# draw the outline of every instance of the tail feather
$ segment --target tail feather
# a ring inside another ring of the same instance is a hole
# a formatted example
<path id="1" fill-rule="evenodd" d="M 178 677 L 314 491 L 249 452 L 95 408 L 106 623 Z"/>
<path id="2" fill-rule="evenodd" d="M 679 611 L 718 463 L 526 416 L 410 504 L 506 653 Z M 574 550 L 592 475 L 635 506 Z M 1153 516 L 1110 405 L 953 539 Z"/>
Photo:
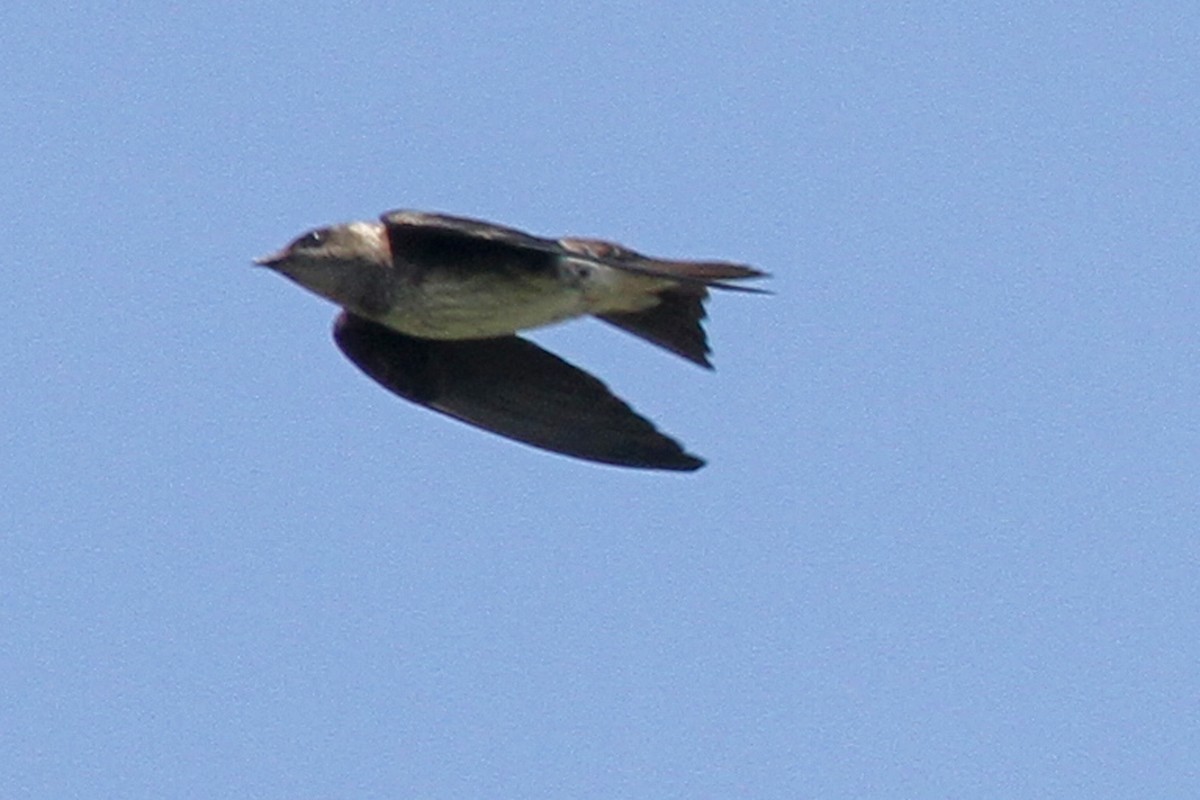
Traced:
<path id="1" fill-rule="evenodd" d="M 766 277 L 767 273 L 745 265 L 720 261 L 705 261 L 673 260 L 646 258 L 640 263 L 646 271 L 677 278 L 686 278 L 711 283 L 722 281 L 751 279 Z"/>
<path id="2" fill-rule="evenodd" d="M 600 319 L 711 370 L 710 351 L 702 322 L 706 315 L 703 305 L 711 288 L 767 294 L 765 290 L 733 284 L 728 282 L 768 277 L 767 273 L 745 265 L 719 261 L 668 260 L 649 257 L 614 243 L 601 240 L 573 237 L 559 240 L 560 245 L 569 252 L 581 254 L 624 271 L 670 281 L 670 286 L 657 290 L 658 304 L 640 311 L 597 314 Z"/>
<path id="3" fill-rule="evenodd" d="M 768 273 L 744 265 L 717 261 L 674 261 L 641 257 L 636 260 L 621 262 L 620 269 L 652 277 L 665 278 L 696 287 L 711 287 L 726 290 L 760 294 L 770 294 L 766 290 L 734 284 L 727 282 L 769 277 Z"/>
<path id="4" fill-rule="evenodd" d="M 569 237 L 558 240 L 565 250 L 575 253 L 579 253 L 627 271 L 653 277 L 666 278 L 700 287 L 708 286 L 737 291 L 768 294 L 765 290 L 731 284 L 726 282 L 769 277 L 768 273 L 745 265 L 721 261 L 700 261 L 660 259 L 647 256 L 618 244 L 602 240 L 577 237 Z"/>
<path id="5" fill-rule="evenodd" d="M 703 289 L 690 286 L 665 290 L 659 293 L 659 304 L 643 311 L 597 315 L 599 319 L 624 330 L 706 368 L 712 369 L 708 356 L 710 352 L 706 334 L 701 324 L 706 315 L 703 305 L 708 293 Z"/>

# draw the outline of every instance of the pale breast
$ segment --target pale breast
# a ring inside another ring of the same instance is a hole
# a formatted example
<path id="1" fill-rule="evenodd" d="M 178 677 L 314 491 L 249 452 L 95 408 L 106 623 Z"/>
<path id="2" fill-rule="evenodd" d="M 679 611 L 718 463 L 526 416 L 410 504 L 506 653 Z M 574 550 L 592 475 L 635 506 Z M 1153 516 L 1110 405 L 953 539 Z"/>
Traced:
<path id="1" fill-rule="evenodd" d="M 586 314 L 589 310 L 581 287 L 549 276 L 515 278 L 511 275 L 499 276 L 485 274 L 465 279 L 458 275 L 452 280 L 440 280 L 430 277 L 401 291 L 392 310 L 377 319 L 395 330 L 415 336 L 437 339 L 459 339 L 497 337 L 551 324 Z"/>

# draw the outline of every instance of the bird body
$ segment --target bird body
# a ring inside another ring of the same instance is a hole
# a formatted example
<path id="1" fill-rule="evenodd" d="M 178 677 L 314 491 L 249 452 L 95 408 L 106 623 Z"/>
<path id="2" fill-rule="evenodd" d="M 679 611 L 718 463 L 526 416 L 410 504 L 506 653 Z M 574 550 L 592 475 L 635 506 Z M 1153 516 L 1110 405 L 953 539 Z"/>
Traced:
<path id="1" fill-rule="evenodd" d="M 603 240 L 576 238 L 548 239 L 474 219 L 412 211 L 385 213 L 378 222 L 354 222 L 308 231 L 277 253 L 256 261 L 345 309 L 335 326 L 335 339 L 349 358 L 386 388 L 406 398 L 527 444 L 603 463 L 662 469 L 694 469 L 703 464 L 616 398 L 599 381 L 514 334 L 590 314 L 704 366 L 709 366 L 707 342 L 701 324 L 708 287 L 746 290 L 726 282 L 765 276 L 756 269 L 724 262 L 658 260 Z M 507 391 L 511 407 L 498 416 L 484 406 Z M 590 420 L 582 411 L 589 402 L 607 414 Z M 632 431 L 621 428 L 635 419 Z"/>

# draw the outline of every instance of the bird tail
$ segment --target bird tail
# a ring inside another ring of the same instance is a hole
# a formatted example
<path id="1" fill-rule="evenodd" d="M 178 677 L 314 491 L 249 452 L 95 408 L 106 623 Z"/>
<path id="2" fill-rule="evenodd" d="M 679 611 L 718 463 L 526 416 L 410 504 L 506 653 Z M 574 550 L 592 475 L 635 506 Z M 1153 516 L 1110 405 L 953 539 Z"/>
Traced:
<path id="1" fill-rule="evenodd" d="M 622 268 L 645 275 L 669 279 L 698 288 L 717 288 L 726 290 L 762 294 L 770 294 L 767 290 L 759 288 L 740 285 L 728 282 L 770 277 L 767 273 L 745 265 L 719 261 L 677 261 L 648 258 L 644 258 L 634 263 L 621 263 Z"/>
<path id="2" fill-rule="evenodd" d="M 670 260 L 649 257 L 618 244 L 602 240 L 574 237 L 559 239 L 559 243 L 565 250 L 583 255 L 625 271 L 651 277 L 667 279 L 699 288 L 710 287 L 743 292 L 769 294 L 765 290 L 728 283 L 734 281 L 769 277 L 768 273 L 745 265 L 721 261 Z"/>
<path id="3" fill-rule="evenodd" d="M 710 352 L 702 322 L 706 315 L 704 304 L 710 288 L 765 294 L 770 294 L 762 289 L 735 284 L 729 282 L 768 277 L 767 273 L 745 265 L 719 261 L 666 260 L 650 257 L 608 241 L 573 237 L 558 240 L 564 249 L 617 268 L 621 271 L 665 281 L 666 285 L 653 290 L 658 302 L 646 309 L 596 314 L 600 319 L 706 368 L 713 368 L 707 356 Z"/>
<path id="4" fill-rule="evenodd" d="M 598 314 L 599 319 L 678 355 L 701 366 L 711 369 L 712 365 L 708 357 L 710 350 L 702 323 L 706 313 L 703 305 L 708 293 L 703 286 L 697 287 L 688 285 L 666 289 L 658 292 L 658 304 L 642 311 Z"/>

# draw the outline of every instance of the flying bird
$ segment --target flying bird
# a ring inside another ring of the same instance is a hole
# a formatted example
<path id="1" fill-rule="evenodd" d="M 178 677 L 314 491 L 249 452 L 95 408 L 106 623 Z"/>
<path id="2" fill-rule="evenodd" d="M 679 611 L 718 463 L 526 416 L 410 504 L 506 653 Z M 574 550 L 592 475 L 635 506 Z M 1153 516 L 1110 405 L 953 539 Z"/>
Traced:
<path id="1" fill-rule="evenodd" d="M 692 471 L 705 464 L 618 398 L 600 380 L 515 334 L 588 314 L 711 370 L 707 340 L 701 324 L 709 288 L 762 292 L 730 282 L 766 277 L 766 273 L 747 266 L 719 261 L 689 261 L 652 258 L 611 242 L 585 238 L 544 238 L 475 219 L 401 209 L 383 214 L 378 221 L 353 222 L 309 230 L 278 252 L 255 261 L 343 308 L 332 327 L 335 341 L 344 354 L 372 379 L 401 397 L 467 423 L 528 445 L 590 461 L 632 468 Z"/>

